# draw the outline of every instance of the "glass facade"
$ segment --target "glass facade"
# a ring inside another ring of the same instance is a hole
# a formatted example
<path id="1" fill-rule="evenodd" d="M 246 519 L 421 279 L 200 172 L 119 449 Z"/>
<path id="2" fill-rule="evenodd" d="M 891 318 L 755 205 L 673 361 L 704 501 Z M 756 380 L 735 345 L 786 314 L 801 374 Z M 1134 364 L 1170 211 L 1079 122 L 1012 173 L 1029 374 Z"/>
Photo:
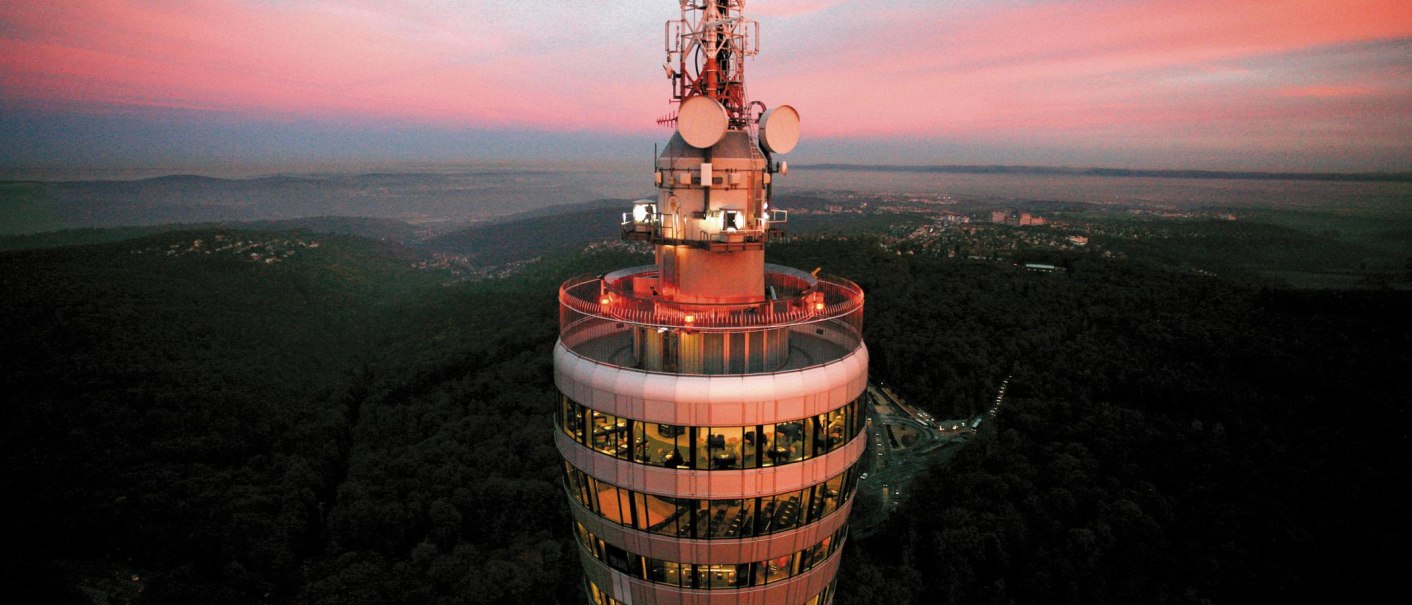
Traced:
<path id="1" fill-rule="evenodd" d="M 863 427 L 864 415 L 859 408 L 860 400 L 855 400 L 839 408 L 817 416 L 777 423 L 727 427 L 696 427 L 659 424 L 615 416 L 591 409 L 562 395 L 556 422 L 563 432 L 575 441 L 600 453 L 637 463 L 663 467 L 702 470 L 731 470 L 765 468 L 801 461 L 826 454 L 844 446 L 857 436 Z"/>
<path id="2" fill-rule="evenodd" d="M 622 602 L 614 599 L 590 580 L 585 579 L 586 587 L 594 605 L 626 605 Z"/>
<path id="3" fill-rule="evenodd" d="M 587 591 L 594 605 L 626 605 L 622 602 L 614 599 L 590 580 L 585 579 Z M 836 581 L 831 583 L 825 590 L 804 602 L 802 605 L 828 605 L 831 601 L 836 585 Z"/>
<path id="4" fill-rule="evenodd" d="M 764 561 L 722 564 L 697 564 L 668 561 L 636 555 L 596 537 L 580 523 L 574 523 L 580 543 L 587 552 L 606 565 L 629 576 L 655 583 L 682 588 L 711 590 L 732 589 L 769 585 L 806 572 L 828 559 L 843 541 L 847 528 L 843 527 L 818 543 L 801 551 Z"/>
<path id="5" fill-rule="evenodd" d="M 571 497 L 589 510 L 614 523 L 653 534 L 696 539 L 728 539 L 761 536 L 797 528 L 819 520 L 838 509 L 853 493 L 856 482 L 856 466 L 824 482 L 796 491 L 754 498 L 715 500 L 688 499 L 641 493 L 619 487 L 597 479 L 565 462 L 565 486 Z"/>

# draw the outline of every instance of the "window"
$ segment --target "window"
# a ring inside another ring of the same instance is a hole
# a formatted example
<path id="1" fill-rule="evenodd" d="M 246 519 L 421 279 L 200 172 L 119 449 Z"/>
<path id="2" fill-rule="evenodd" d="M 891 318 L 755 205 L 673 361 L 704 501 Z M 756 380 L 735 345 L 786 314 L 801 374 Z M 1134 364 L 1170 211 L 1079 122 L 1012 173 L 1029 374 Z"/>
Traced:
<path id="1" fill-rule="evenodd" d="M 827 454 L 847 444 L 861 432 L 863 414 L 859 413 L 859 401 L 854 401 L 838 409 L 816 416 L 773 424 L 715 427 L 687 427 L 639 421 L 592 410 L 561 395 L 557 424 L 569 438 L 604 455 L 641 464 L 702 470 L 734 470 L 770 467 L 800 461 Z"/>
<path id="2" fill-rule="evenodd" d="M 602 590 L 590 580 L 585 579 L 590 597 L 593 601 L 594 605 L 625 605 L 621 602 L 610 597 L 606 592 Z M 808 605 L 814 605 L 812 602 Z"/>
<path id="3" fill-rule="evenodd" d="M 576 524 L 581 544 L 585 544 L 585 550 L 606 565 L 634 577 L 652 582 L 676 587 L 715 590 L 742 588 L 780 582 L 818 566 L 836 552 L 847 530 L 841 529 L 818 543 L 803 550 L 765 561 L 717 564 L 695 564 L 642 557 L 605 542 Z M 827 596 L 827 591 L 809 602 L 817 603 Z M 590 593 L 597 596 L 602 592 L 591 586 Z"/>
<path id="4" fill-rule="evenodd" d="M 566 462 L 564 483 L 570 498 L 597 515 L 614 523 L 653 534 L 701 539 L 725 539 L 768 535 L 817 522 L 835 511 L 852 495 L 856 479 L 856 468 L 804 489 L 756 498 L 740 499 L 698 500 L 635 492 L 595 479 Z"/>

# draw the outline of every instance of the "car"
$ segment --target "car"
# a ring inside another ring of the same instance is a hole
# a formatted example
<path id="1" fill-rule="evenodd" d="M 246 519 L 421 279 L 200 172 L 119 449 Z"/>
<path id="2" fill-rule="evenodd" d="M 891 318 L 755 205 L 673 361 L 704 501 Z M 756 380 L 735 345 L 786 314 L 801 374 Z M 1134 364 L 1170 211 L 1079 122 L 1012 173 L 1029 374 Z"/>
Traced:
<path id="1" fill-rule="evenodd" d="M 869 473 L 865 472 L 860 475 L 860 479 L 867 479 L 869 475 Z"/>

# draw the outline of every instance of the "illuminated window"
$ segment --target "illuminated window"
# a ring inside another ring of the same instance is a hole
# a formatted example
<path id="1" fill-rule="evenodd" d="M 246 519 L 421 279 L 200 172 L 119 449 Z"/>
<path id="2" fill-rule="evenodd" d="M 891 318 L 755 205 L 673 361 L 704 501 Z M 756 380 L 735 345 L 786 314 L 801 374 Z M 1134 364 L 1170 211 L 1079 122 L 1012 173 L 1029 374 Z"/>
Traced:
<path id="1" fill-rule="evenodd" d="M 662 560 L 638 555 L 606 543 L 576 523 L 585 551 L 609 567 L 635 578 L 675 587 L 708 590 L 721 590 L 760 586 L 783 581 L 813 569 L 837 552 L 846 533 L 846 528 L 841 529 L 814 545 L 801 551 L 764 561 L 720 564 L 697 564 Z M 590 594 L 594 596 L 596 603 L 611 602 L 599 598 L 609 598 L 590 582 Z M 807 602 L 814 603 L 827 602 L 828 590 Z"/>
<path id="2" fill-rule="evenodd" d="M 767 535 L 797 528 L 819 521 L 840 508 L 853 493 L 856 482 L 856 468 L 804 489 L 755 498 L 711 500 L 699 500 L 640 493 L 613 485 L 590 476 L 566 462 L 564 482 L 570 497 L 586 509 L 615 524 L 658 535 L 704 539 L 727 539 Z"/>
<path id="3" fill-rule="evenodd" d="M 745 426 L 705 427 L 687 427 L 640 421 L 599 412 L 562 396 L 556 423 L 570 439 L 603 455 L 647 465 L 702 470 L 734 470 L 770 467 L 801 461 L 824 455 L 846 445 L 859 434 L 863 426 L 859 400 L 817 416 L 777 423 Z"/>

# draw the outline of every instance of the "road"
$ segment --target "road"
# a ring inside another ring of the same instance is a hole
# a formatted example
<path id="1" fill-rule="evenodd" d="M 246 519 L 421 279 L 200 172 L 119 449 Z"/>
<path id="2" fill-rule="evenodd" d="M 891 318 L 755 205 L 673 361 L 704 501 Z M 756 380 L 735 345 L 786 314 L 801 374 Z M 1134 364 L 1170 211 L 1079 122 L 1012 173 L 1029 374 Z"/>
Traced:
<path id="1" fill-rule="evenodd" d="M 910 484 L 915 477 L 929 468 L 951 458 L 976 432 L 971 426 L 975 419 L 951 420 L 939 422 L 928 414 L 907 404 L 888 388 L 871 384 L 866 389 L 867 424 L 865 429 L 868 442 L 860 467 L 866 476 L 860 479 L 857 498 L 850 522 L 852 534 L 862 537 L 873 533 L 911 492 Z M 993 418 L 1003 403 L 1009 380 L 1008 376 L 1001 384 L 993 404 L 978 417 L 983 422 Z M 899 429 L 915 429 L 917 436 L 916 440 L 905 445 L 893 439 Z M 958 430 L 949 430 L 954 425 L 961 425 Z M 888 426 L 893 427 L 893 436 L 889 435 Z"/>

